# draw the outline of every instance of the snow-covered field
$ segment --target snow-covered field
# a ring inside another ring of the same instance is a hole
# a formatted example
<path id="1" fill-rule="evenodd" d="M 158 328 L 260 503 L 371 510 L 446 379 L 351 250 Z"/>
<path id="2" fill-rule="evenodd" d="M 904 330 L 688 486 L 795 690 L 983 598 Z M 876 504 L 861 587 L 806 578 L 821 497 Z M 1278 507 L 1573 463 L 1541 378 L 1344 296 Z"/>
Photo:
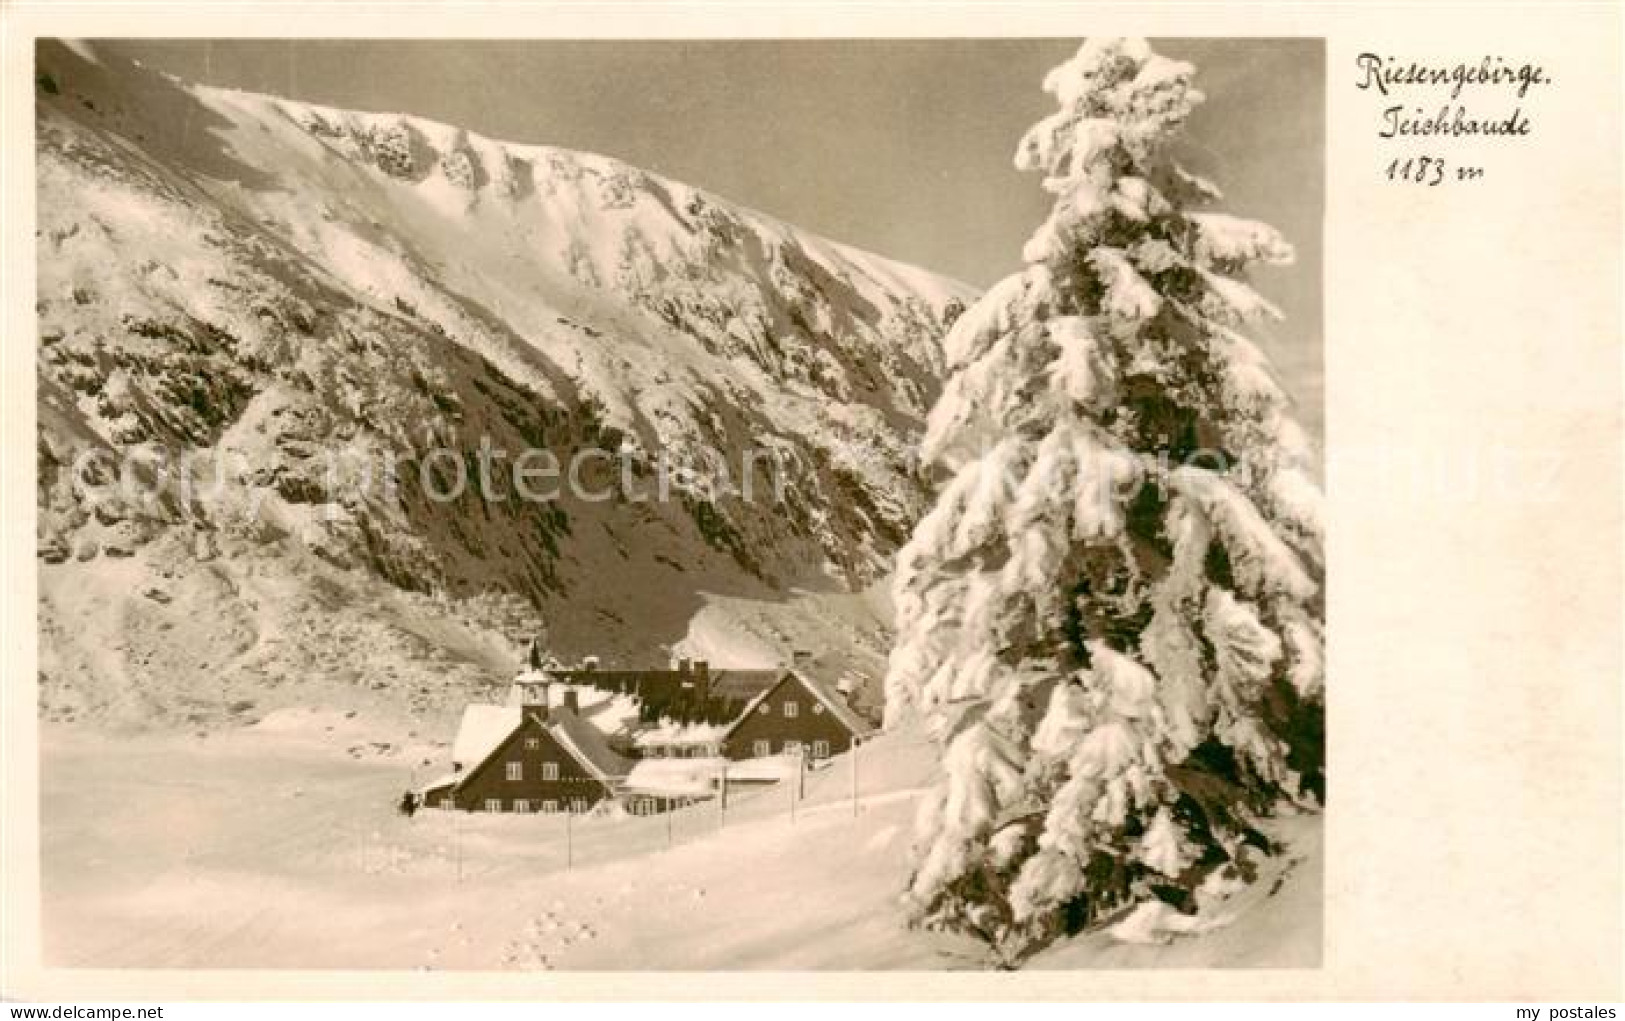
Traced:
<path id="1" fill-rule="evenodd" d="M 172 734 L 111 737 L 81 727 L 42 727 L 42 876 L 45 953 L 52 965 L 115 967 L 470 969 L 929 969 L 986 967 L 978 947 L 960 939 L 904 929 L 894 903 L 904 881 L 912 813 L 934 766 L 932 746 L 907 731 L 886 735 L 860 751 L 856 806 L 849 758 L 842 757 L 807 779 L 804 798 L 793 805 L 786 787 L 741 793 L 724 815 L 713 802 L 665 817 L 576 820 L 425 812 L 408 821 L 393 810 L 427 746 L 356 755 L 394 730 L 364 716 L 291 710 L 273 713 L 257 725 L 200 736 Z M 1320 953 L 1319 819 L 1282 819 L 1278 833 L 1291 849 L 1265 865 L 1260 881 L 1226 907 L 1237 918 L 1224 928 L 1162 945 L 1118 945 L 1102 930 L 1052 948 L 1029 966 L 1051 968 L 1232 965 L 1313 966 Z"/>

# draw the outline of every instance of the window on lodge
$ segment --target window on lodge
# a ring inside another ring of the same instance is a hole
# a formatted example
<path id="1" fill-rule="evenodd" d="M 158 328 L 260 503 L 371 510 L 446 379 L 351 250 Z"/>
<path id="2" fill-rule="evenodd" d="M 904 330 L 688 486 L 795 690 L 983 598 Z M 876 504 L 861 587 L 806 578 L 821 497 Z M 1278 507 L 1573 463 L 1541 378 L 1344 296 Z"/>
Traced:
<path id="1" fill-rule="evenodd" d="M 771 741 L 767 740 L 757 740 L 753 742 L 753 756 L 760 758 L 771 755 Z"/>
<path id="2" fill-rule="evenodd" d="M 557 763 L 553 762 L 547 762 L 542 764 L 542 780 L 547 781 L 557 781 L 559 778 L 559 767 Z"/>
<path id="3" fill-rule="evenodd" d="M 499 813 L 503 811 L 501 798 L 489 798 L 484 800 L 485 811 Z"/>
<path id="4" fill-rule="evenodd" d="M 542 811 L 549 814 L 558 812 L 558 802 L 555 800 L 544 800 L 542 803 Z"/>
<path id="5" fill-rule="evenodd" d="M 511 761 L 506 764 L 506 779 L 509 781 L 523 781 L 523 763 L 518 761 Z"/>
<path id="6" fill-rule="evenodd" d="M 798 716 L 799 710 L 799 703 L 792 701 L 788 701 L 783 704 L 783 714 L 785 718 L 794 718 Z"/>
<path id="7" fill-rule="evenodd" d="M 815 740 L 812 744 L 812 755 L 816 758 L 825 758 L 829 756 L 830 752 L 829 742 L 826 740 Z"/>
<path id="8" fill-rule="evenodd" d="M 524 746 L 526 750 L 531 751 L 539 750 L 540 744 L 539 737 L 528 737 L 524 739 Z"/>
<path id="9" fill-rule="evenodd" d="M 523 814 L 530 813 L 531 809 L 531 805 L 529 801 L 525 799 L 515 799 L 513 803 L 513 812 Z"/>

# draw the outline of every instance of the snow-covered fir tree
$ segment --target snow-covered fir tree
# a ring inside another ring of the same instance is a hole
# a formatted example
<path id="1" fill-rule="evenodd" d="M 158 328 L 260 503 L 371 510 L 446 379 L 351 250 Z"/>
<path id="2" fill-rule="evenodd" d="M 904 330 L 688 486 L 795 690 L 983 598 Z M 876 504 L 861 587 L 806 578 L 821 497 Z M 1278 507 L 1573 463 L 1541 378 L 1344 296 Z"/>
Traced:
<path id="1" fill-rule="evenodd" d="M 1268 847 L 1251 823 L 1283 800 L 1322 800 L 1322 534 L 1311 450 L 1261 352 L 1241 331 L 1251 319 L 1280 314 L 1243 279 L 1249 263 L 1288 263 L 1293 251 L 1272 227 L 1201 208 L 1221 198 L 1218 188 L 1175 163 L 1168 145 L 1203 95 L 1192 86 L 1193 66 L 1157 55 L 1141 40 L 1090 40 L 1043 81 L 1060 108 L 1028 131 L 1015 154 L 1018 168 L 1042 172 L 1055 206 L 1024 248 L 1024 269 L 995 285 L 945 338 L 949 382 L 929 421 L 923 458 L 952 477 L 899 556 L 895 587 L 899 634 L 886 679 L 888 722 L 920 713 L 943 745 L 942 778 L 921 809 L 908 902 L 918 923 L 977 933 L 1007 963 L 1129 901 L 1159 896 L 1180 905 L 1214 868 L 1247 874 L 1244 846 Z"/>

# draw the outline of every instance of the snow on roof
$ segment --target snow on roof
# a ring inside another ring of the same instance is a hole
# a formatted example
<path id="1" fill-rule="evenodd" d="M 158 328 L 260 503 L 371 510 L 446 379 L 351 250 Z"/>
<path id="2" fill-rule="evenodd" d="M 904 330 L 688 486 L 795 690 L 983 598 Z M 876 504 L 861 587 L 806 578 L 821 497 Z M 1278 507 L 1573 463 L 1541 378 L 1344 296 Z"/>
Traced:
<path id="1" fill-rule="evenodd" d="M 841 695 L 827 687 L 823 682 L 799 673 L 793 674 L 819 699 L 834 716 L 856 736 L 865 736 L 873 730 L 872 726 L 854 711 Z"/>
<path id="2" fill-rule="evenodd" d="M 470 773 L 487 759 L 519 726 L 523 718 L 521 709 L 516 706 L 504 706 L 484 704 L 470 704 L 465 709 L 453 744 L 452 761 Z"/>
<path id="3" fill-rule="evenodd" d="M 712 791 L 713 783 L 721 773 L 726 761 L 720 758 L 700 758 L 678 759 L 640 759 L 634 765 L 624 784 L 627 790 L 637 793 L 674 797 L 707 795 Z"/>
<path id="4" fill-rule="evenodd" d="M 639 734 L 635 740 L 638 747 L 664 746 L 672 745 L 684 746 L 712 744 L 721 742 L 731 728 L 732 724 L 684 724 L 663 720 L 657 725 Z"/>
<path id="5" fill-rule="evenodd" d="M 603 735 L 596 727 L 567 710 L 556 710 L 551 713 L 548 728 L 555 739 L 602 783 L 611 788 L 631 771 L 632 763 L 614 752 L 608 745 Z"/>
<path id="6" fill-rule="evenodd" d="M 589 706 L 584 704 L 581 709 L 581 716 L 606 735 L 627 732 L 638 724 L 640 715 L 638 703 L 634 697 L 614 692 L 610 697 Z"/>
<path id="7" fill-rule="evenodd" d="M 524 712 L 520 707 L 477 704 L 466 706 L 453 747 L 453 761 L 463 769 L 464 775 L 471 774 L 507 741 L 523 722 Z M 549 712 L 546 725 L 549 732 L 569 754 L 606 786 L 612 786 L 628 773 L 631 764 L 610 749 L 602 733 L 594 726 L 568 710 L 554 709 Z"/>
<path id="8" fill-rule="evenodd" d="M 638 722 L 639 712 L 638 703 L 633 697 L 585 683 L 570 683 L 548 674 L 536 671 L 526 671 L 516 676 L 510 687 L 506 702 L 508 707 L 523 707 L 537 701 L 533 692 L 528 698 L 525 689 L 541 686 L 545 692 L 545 703 L 552 709 L 564 708 L 566 693 L 575 693 L 578 714 L 607 735 L 625 731 Z"/>
<path id="9" fill-rule="evenodd" d="M 448 773 L 420 785 L 417 790 L 418 795 L 426 795 L 442 789 L 451 787 L 460 778 L 454 773 Z"/>

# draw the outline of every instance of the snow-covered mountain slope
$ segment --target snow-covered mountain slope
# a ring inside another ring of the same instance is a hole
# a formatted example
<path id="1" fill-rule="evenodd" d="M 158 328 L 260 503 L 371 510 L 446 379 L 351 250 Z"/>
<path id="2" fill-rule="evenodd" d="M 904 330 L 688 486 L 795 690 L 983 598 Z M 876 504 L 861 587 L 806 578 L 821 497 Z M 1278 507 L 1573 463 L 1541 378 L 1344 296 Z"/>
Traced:
<path id="1" fill-rule="evenodd" d="M 46 689 L 133 684 L 164 643 L 125 642 L 132 613 L 154 609 L 138 592 L 119 590 L 98 610 L 82 594 L 128 568 L 201 600 L 219 578 L 218 617 L 263 613 L 241 603 L 244 574 L 343 591 L 326 614 L 368 613 L 404 592 L 456 604 L 513 597 L 545 617 L 556 652 L 649 660 L 685 636 L 706 595 L 779 601 L 788 589 L 845 593 L 875 580 L 925 504 L 924 484 L 909 470 L 923 415 L 939 391 L 941 334 L 972 294 L 963 285 L 831 242 L 606 157 L 493 140 L 405 115 L 342 112 L 271 97 L 193 86 L 83 44 L 40 42 L 37 55 L 40 550 Z M 582 475 L 603 501 L 570 496 L 538 501 L 514 495 L 510 467 L 522 450 L 546 449 L 565 470 L 581 450 L 605 450 Z M 180 454 L 191 457 L 192 487 L 143 485 Z M 477 494 L 484 445 L 495 452 L 488 496 Z M 662 460 L 671 471 L 671 499 L 653 500 Z M 110 455 L 80 472 L 71 467 L 90 449 Z M 93 649 L 75 647 L 100 627 L 111 637 Z M 735 487 L 715 485 L 719 460 Z M 736 490 L 750 468 L 751 500 Z M 503 611 L 513 631 L 533 625 Z"/>

